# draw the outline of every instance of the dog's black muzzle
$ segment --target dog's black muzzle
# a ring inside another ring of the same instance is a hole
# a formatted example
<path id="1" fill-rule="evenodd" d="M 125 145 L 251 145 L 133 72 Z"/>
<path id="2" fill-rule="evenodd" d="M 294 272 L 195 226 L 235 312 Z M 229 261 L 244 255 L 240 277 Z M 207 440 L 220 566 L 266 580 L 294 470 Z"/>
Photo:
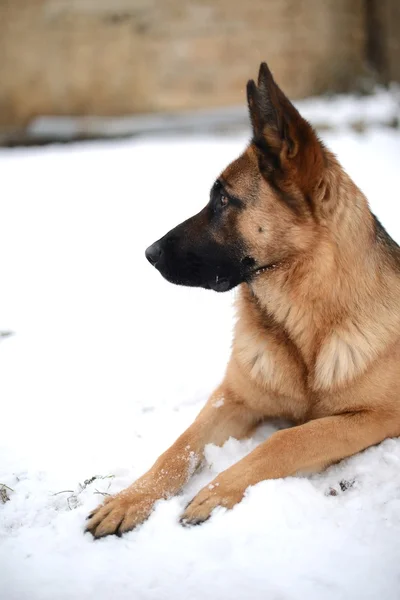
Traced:
<path id="1" fill-rule="evenodd" d="M 164 278 L 173 283 L 188 286 L 201 287 L 221 292 L 226 291 L 234 287 L 243 280 L 242 264 L 240 258 L 240 249 L 238 244 L 234 246 L 219 243 L 215 240 L 205 221 L 206 215 L 202 212 L 181 224 L 146 249 L 145 254 L 148 261 L 161 273 Z"/>

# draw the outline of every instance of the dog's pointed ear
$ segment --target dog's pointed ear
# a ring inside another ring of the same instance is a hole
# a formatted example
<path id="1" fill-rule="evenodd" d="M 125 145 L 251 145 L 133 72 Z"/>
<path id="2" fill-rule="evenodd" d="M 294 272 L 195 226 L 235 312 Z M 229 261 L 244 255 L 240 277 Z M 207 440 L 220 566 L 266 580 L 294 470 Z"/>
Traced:
<path id="1" fill-rule="evenodd" d="M 276 83 L 271 72 L 266 63 L 260 64 L 257 86 L 252 79 L 247 85 L 247 96 L 250 116 L 253 132 L 253 138 L 252 142 L 258 152 L 260 171 L 266 175 L 278 169 L 283 173 L 290 173 L 300 183 L 302 188 L 308 187 L 317 178 L 321 171 L 323 163 L 323 148 L 310 124 L 305 120 Z"/>
<path id="2" fill-rule="evenodd" d="M 288 158 L 294 158 L 298 151 L 301 140 L 307 127 L 311 129 L 308 123 L 302 118 L 297 110 L 276 83 L 267 64 L 263 62 L 260 66 L 257 86 L 252 79 L 247 83 L 247 98 L 254 140 L 262 145 L 266 144 L 269 150 L 277 154 L 282 154 Z"/>

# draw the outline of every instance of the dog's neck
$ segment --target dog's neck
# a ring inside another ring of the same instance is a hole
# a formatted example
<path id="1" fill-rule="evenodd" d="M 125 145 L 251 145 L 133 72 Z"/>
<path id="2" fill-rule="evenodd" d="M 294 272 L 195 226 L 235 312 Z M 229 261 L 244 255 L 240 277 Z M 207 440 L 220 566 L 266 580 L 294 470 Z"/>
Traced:
<path id="1" fill-rule="evenodd" d="M 300 256 L 283 261 L 274 268 L 256 278 L 242 293 L 243 301 L 253 304 L 253 309 L 265 313 L 268 322 L 271 318 L 279 324 L 297 347 L 309 369 L 321 373 L 319 385 L 323 387 L 325 381 L 332 382 L 333 375 L 325 372 L 328 368 L 320 357 L 325 343 L 329 353 L 334 354 L 338 347 L 344 355 L 347 351 L 352 358 L 346 361 L 347 371 L 343 366 L 342 373 L 336 368 L 338 378 L 347 378 L 349 369 L 355 373 L 366 365 L 378 349 L 380 337 L 391 340 L 390 331 L 395 332 L 399 326 L 396 308 L 400 294 L 400 272 L 396 268 L 388 250 L 381 242 L 377 234 L 375 221 L 364 196 L 347 175 L 339 167 L 325 182 L 324 197 L 328 196 L 331 206 L 326 207 L 326 214 L 316 246 Z M 358 340 L 359 348 L 347 347 L 345 339 Z M 379 322 L 380 332 L 377 332 L 376 322 Z M 387 336 L 381 336 L 384 329 Z"/>

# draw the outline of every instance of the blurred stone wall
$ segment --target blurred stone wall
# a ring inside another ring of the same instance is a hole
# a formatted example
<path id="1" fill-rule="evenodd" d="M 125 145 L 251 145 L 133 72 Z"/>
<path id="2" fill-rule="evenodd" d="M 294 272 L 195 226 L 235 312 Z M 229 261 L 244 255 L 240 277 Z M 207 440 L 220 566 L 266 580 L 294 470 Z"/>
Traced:
<path id="1" fill-rule="evenodd" d="M 377 4 L 380 16 L 380 36 L 382 48 L 382 77 L 384 82 L 393 81 L 400 81 L 400 0 L 384 0 Z"/>
<path id="2" fill-rule="evenodd" d="M 328 91 L 344 91 L 357 88 L 366 71 L 366 28 L 365 0 L 0 0 L 0 128 L 24 127 L 34 117 L 40 115 L 111 115 L 243 104 L 246 80 L 256 75 L 260 61 L 267 60 L 280 84 L 293 97 L 302 97 Z M 393 44 L 398 46 L 398 34 L 388 11 L 383 11 L 379 19 L 394 29 Z M 393 4 L 392 12 L 398 11 L 398 0 L 381 0 L 386 5 Z M 390 71 L 399 78 L 399 62 L 394 60 Z"/>

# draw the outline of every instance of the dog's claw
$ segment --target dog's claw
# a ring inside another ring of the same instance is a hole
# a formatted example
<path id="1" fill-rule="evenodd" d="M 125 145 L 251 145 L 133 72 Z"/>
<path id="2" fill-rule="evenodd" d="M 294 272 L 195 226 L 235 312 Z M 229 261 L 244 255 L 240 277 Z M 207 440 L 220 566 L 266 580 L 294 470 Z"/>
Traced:
<path id="1" fill-rule="evenodd" d="M 210 519 L 210 515 L 204 518 L 195 518 L 191 519 L 184 517 L 180 518 L 179 522 L 182 527 L 188 528 L 200 525 Z"/>

